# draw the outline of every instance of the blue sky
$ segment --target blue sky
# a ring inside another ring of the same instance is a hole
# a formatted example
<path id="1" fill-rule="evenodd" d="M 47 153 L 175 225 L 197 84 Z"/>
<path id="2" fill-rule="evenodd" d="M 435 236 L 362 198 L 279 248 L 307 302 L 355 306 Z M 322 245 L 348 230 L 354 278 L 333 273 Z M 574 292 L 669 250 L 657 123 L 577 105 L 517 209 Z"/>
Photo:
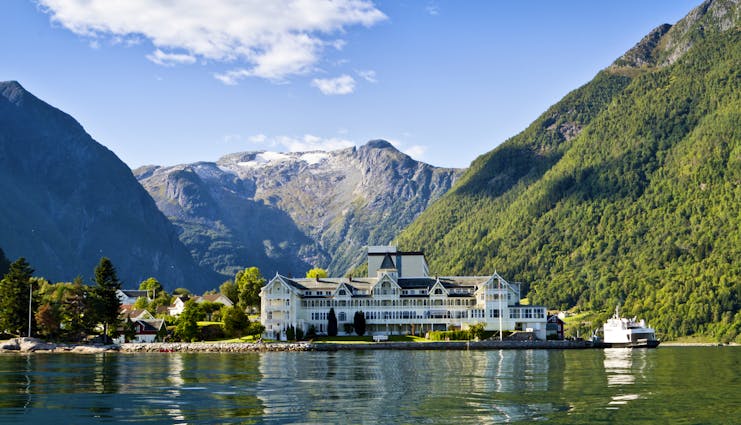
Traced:
<path id="1" fill-rule="evenodd" d="M 147 164 L 169 165 L 199 161 L 214 161 L 226 153 L 251 150 L 305 150 L 342 148 L 382 137 L 417 159 L 439 166 L 462 167 L 522 130 L 544 110 L 572 90 L 585 83 L 658 25 L 675 22 L 699 4 L 699 0 L 541 1 L 441 1 L 413 0 L 395 1 L 337 0 L 333 3 L 310 0 L 181 0 L 174 2 L 147 0 L 4 0 L 0 2 L 0 52 L 0 80 L 17 80 L 35 95 L 75 117 L 96 140 L 108 147 L 132 168 Z"/>

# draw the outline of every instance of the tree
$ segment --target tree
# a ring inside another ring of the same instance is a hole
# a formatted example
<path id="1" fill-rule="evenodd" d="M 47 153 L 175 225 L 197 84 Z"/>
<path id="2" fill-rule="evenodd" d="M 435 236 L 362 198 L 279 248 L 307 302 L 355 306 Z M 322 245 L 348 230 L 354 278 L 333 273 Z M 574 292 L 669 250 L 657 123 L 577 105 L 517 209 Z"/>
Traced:
<path id="1" fill-rule="evenodd" d="M 366 320 L 363 311 L 358 311 L 354 313 L 353 324 L 356 335 L 360 336 L 364 335 L 366 330 Z"/>
<path id="2" fill-rule="evenodd" d="M 205 316 L 206 320 L 211 321 L 213 320 L 213 313 L 220 311 L 224 306 L 223 304 L 208 301 L 204 301 L 198 304 L 200 308 L 203 312 Z"/>
<path id="3" fill-rule="evenodd" d="M 309 278 L 315 278 L 315 279 L 328 277 L 328 274 L 326 270 L 318 267 L 315 267 L 306 272 L 306 277 Z"/>
<path id="4" fill-rule="evenodd" d="M 239 300 L 239 289 L 233 280 L 228 280 L 220 285 L 219 290 L 220 293 L 230 299 L 233 303 L 237 303 Z"/>
<path id="5" fill-rule="evenodd" d="M 338 327 L 337 318 L 336 316 L 333 308 L 330 308 L 330 310 L 328 316 L 327 334 L 332 337 L 336 336 L 338 332 Z"/>
<path id="6" fill-rule="evenodd" d="M 60 297 L 62 301 L 60 306 L 62 324 L 66 337 L 73 341 L 79 341 L 92 332 L 95 325 L 94 303 L 95 301 L 92 293 L 93 289 L 83 283 L 83 279 L 79 276 L 74 279 L 72 283 L 56 285 L 62 285 Z"/>
<path id="7" fill-rule="evenodd" d="M 177 288 L 171 293 L 175 296 L 190 296 L 191 294 L 190 290 L 189 289 L 180 287 L 181 288 Z"/>
<path id="8" fill-rule="evenodd" d="M 121 288 L 121 283 L 118 278 L 114 267 L 111 261 L 107 257 L 102 257 L 95 269 L 95 281 L 96 285 L 93 289 L 93 294 L 96 318 L 104 325 L 104 339 L 109 336 L 108 330 L 111 325 L 114 334 L 116 332 L 116 328 L 119 321 L 119 315 L 121 303 L 115 292 Z"/>
<path id="9" fill-rule="evenodd" d="M 222 310 L 222 317 L 224 325 L 224 329 L 227 334 L 232 337 L 240 337 L 244 335 L 250 324 L 250 322 L 247 316 L 241 308 L 237 307 L 224 307 Z"/>
<path id="10" fill-rule="evenodd" d="M 38 327 L 36 332 L 46 338 L 51 339 L 56 339 L 61 326 L 60 310 L 54 308 L 51 304 L 47 303 L 41 305 L 35 314 L 34 318 Z"/>
<path id="11" fill-rule="evenodd" d="M 199 316 L 201 313 L 199 305 L 194 300 L 190 300 L 186 302 L 183 312 L 178 319 L 178 322 L 175 329 L 175 335 L 182 341 L 188 342 L 193 341 L 197 338 L 199 332 L 198 323 Z"/>
<path id="12" fill-rule="evenodd" d="M 253 308 L 259 309 L 260 303 L 260 298 L 259 294 L 262 287 L 266 281 L 257 267 L 250 267 L 236 273 L 235 282 L 239 290 L 238 304 L 244 309 Z"/>
<path id="13" fill-rule="evenodd" d="M 152 299 L 156 298 L 160 293 L 164 291 L 163 285 L 154 277 L 151 277 L 141 282 L 139 286 L 139 290 L 144 290 L 148 291 Z"/>
<path id="14" fill-rule="evenodd" d="M 31 278 L 34 271 L 26 261 L 25 258 L 21 257 L 10 265 L 9 269 L 0 282 L 0 332 L 11 332 L 20 335 L 28 332 L 29 322 L 29 290 L 32 284 Z"/>
<path id="15" fill-rule="evenodd" d="M 10 262 L 5 255 L 4 251 L 0 247 L 0 276 L 4 276 L 8 271 L 10 266 Z"/>

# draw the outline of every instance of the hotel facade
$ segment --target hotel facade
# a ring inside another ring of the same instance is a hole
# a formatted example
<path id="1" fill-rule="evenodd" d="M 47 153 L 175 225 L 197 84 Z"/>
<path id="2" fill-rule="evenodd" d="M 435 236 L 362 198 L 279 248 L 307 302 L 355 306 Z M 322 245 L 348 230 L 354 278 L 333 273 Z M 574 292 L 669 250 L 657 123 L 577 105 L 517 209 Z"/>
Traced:
<path id="1" fill-rule="evenodd" d="M 466 329 L 472 325 L 482 323 L 486 330 L 509 330 L 532 331 L 537 339 L 546 339 L 547 308 L 540 306 L 520 305 L 520 285 L 508 282 L 496 273 L 490 276 L 430 276 L 424 253 L 399 251 L 393 246 L 373 246 L 368 248 L 368 277 L 320 278 L 292 278 L 277 274 L 261 290 L 261 322 L 265 327 L 265 338 L 285 339 L 288 326 L 307 332 L 312 325 L 317 334 L 326 334 L 329 311 L 333 308 L 337 319 L 339 335 L 346 335 L 344 323 L 352 324 L 355 312 L 362 311 L 366 319 L 366 333 L 373 335 L 423 334 L 432 330 Z"/>

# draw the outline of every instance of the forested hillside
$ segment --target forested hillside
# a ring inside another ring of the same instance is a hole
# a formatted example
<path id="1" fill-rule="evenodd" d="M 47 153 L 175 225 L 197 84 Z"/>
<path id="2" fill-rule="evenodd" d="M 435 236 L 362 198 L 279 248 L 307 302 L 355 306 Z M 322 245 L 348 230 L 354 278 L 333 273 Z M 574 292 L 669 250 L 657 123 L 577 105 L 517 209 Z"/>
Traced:
<path id="1" fill-rule="evenodd" d="M 498 273 L 525 284 L 531 302 L 561 309 L 575 307 L 608 313 L 620 302 L 626 315 L 645 317 L 666 338 L 697 334 L 724 340 L 736 339 L 741 331 L 739 300 L 741 289 L 741 123 L 739 11 L 737 1 L 706 1 L 674 26 L 662 25 L 589 83 L 566 96 L 521 133 L 476 160 L 454 188 L 423 214 L 396 239 L 401 248 L 425 250 L 434 274 Z"/>

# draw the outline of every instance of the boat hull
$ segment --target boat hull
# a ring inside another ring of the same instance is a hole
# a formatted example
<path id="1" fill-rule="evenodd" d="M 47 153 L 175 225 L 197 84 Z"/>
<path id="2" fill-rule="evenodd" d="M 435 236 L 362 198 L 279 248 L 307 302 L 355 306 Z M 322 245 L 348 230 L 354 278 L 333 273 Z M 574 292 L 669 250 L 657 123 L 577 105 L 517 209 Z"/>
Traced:
<path id="1" fill-rule="evenodd" d="M 616 343 L 603 342 L 602 345 L 606 348 L 657 348 L 661 342 L 658 340 L 650 340 L 652 341 L 638 342 Z"/>

